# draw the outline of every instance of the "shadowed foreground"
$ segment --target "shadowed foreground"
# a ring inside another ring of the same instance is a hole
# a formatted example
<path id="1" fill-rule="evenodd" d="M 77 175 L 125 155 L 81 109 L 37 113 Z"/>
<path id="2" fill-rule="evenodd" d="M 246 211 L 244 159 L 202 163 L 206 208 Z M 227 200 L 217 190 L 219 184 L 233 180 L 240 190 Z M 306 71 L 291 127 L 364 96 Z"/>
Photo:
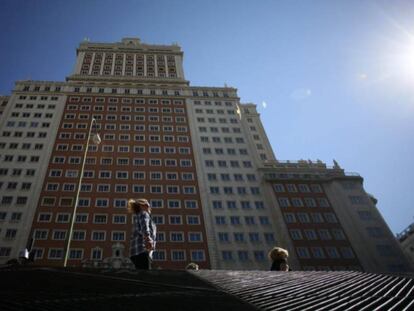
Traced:
<path id="1" fill-rule="evenodd" d="M 176 271 L 164 270 L 142 271 L 83 269 L 68 269 L 29 267 L 0 267 L 0 310 L 181 310 L 227 310 L 336 310 L 414 310 L 414 278 L 348 271 L 336 272 L 287 272 L 206 270 L 194 271 Z"/>

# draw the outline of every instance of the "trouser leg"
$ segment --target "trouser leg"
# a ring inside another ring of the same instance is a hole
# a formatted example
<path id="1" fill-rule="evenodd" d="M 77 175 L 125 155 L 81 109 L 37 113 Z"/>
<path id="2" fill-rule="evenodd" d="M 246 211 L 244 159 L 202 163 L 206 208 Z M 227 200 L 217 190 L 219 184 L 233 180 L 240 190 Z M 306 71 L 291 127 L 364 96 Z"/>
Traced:
<path id="1" fill-rule="evenodd" d="M 136 269 L 145 270 L 150 270 L 151 268 L 151 259 L 149 258 L 149 254 L 146 252 L 133 256 L 131 256 L 131 260 L 134 264 L 136 268 Z"/>

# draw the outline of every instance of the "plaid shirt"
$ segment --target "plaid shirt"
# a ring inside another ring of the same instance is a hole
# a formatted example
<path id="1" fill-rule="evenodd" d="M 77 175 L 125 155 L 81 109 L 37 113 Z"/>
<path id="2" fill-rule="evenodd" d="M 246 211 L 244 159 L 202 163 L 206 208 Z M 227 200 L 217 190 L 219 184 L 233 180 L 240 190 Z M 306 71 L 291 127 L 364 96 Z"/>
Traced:
<path id="1" fill-rule="evenodd" d="M 145 247 L 145 241 L 144 237 L 147 236 L 149 237 L 150 241 L 153 241 L 153 245 L 155 250 L 156 230 L 156 226 L 153 222 L 151 218 L 149 213 L 142 210 L 139 214 L 134 214 L 132 223 L 133 223 L 132 233 L 130 243 L 130 256 L 134 256 L 147 251 Z M 152 256 L 152 250 L 148 253 Z"/>

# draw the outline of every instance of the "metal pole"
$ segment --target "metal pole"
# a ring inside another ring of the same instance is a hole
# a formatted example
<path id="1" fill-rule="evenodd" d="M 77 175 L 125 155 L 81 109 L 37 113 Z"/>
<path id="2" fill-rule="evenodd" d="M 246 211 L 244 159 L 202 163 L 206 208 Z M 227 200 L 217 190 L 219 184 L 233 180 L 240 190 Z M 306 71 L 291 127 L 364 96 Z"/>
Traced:
<path id="1" fill-rule="evenodd" d="M 70 250 L 70 246 L 72 238 L 74 225 L 76 218 L 76 213 L 79 200 L 80 193 L 82 181 L 83 177 L 87 154 L 88 151 L 90 138 L 94 120 L 95 122 L 97 121 L 93 118 L 92 118 L 87 138 L 86 148 L 84 153 L 82 165 L 77 190 L 73 212 L 72 214 L 70 226 L 68 238 L 65 253 L 64 262 L 63 266 L 66 268 Z"/>

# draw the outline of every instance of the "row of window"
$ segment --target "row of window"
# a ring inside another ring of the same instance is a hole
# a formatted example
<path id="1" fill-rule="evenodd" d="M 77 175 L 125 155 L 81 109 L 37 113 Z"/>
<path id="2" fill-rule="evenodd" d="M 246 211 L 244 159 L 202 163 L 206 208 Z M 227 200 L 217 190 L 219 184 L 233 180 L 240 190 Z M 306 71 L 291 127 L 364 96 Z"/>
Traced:
<path id="1" fill-rule="evenodd" d="M 10 176 L 21 176 L 23 175 L 29 177 L 35 176 L 35 169 L 25 169 L 15 168 L 11 169 L 5 168 L 0 168 L 0 176 L 7 176 L 10 172 Z M 36 156 L 33 158 L 33 162 L 38 162 L 38 158 Z M 30 159 L 32 160 L 32 156 Z"/>
<path id="2" fill-rule="evenodd" d="M 123 141 L 129 141 L 132 137 L 134 142 L 142 142 L 146 141 L 153 142 L 164 142 L 171 143 L 175 142 L 182 143 L 186 143 L 190 142 L 189 136 L 181 135 L 150 135 L 140 134 L 138 135 L 134 135 L 131 137 L 129 135 L 121 136 Z M 99 149 L 103 152 L 114 152 L 115 148 L 114 145 L 107 145 L 103 144 L 101 148 L 98 146 L 90 144 L 89 151 L 94 152 L 99 150 Z M 119 152 L 129 152 L 129 146 L 119 146 L 118 148 Z M 86 138 L 84 134 L 80 133 L 75 139 L 82 140 Z M 70 139 L 70 133 L 68 133 L 61 136 L 60 139 Z M 109 140 L 116 140 L 109 136 L 111 139 Z"/>
<path id="3" fill-rule="evenodd" d="M 233 143 L 233 137 L 223 137 L 223 139 L 219 136 L 214 136 L 210 137 L 206 136 L 200 136 L 200 141 L 203 143 L 211 143 L 209 142 L 216 143 L 223 143 L 221 142 L 228 143 Z M 243 144 L 245 142 L 243 137 L 236 137 L 234 140 L 235 142 L 239 144 Z M 233 128 L 233 132 L 236 133 L 240 133 L 240 128 Z"/>
<path id="4" fill-rule="evenodd" d="M 21 219 L 23 214 L 21 213 L 23 212 L 11 212 L 10 215 L 9 222 L 19 222 Z M 0 222 L 2 222 L 6 221 L 8 213 L 4 211 L 0 211 Z"/>
<path id="5" fill-rule="evenodd" d="M 30 122 L 22 121 L 17 122 L 13 121 L 8 121 L 6 124 L 7 127 L 15 127 L 22 128 L 26 127 L 35 128 L 39 127 L 40 124 L 41 128 L 48 128 L 50 127 L 50 123 L 48 122 L 38 122 L 34 121 Z M 7 131 L 3 131 L 3 136 L 7 137 L 11 136 L 11 133 Z M 16 134 L 13 136 L 17 137 Z"/>
<path id="6" fill-rule="evenodd" d="M 195 100 L 194 103 L 195 106 L 203 105 L 208 106 L 212 106 L 213 104 L 211 101 L 203 101 Z M 214 100 L 214 106 L 219 107 L 223 105 L 223 104 L 221 101 L 215 101 Z M 225 101 L 224 104 L 227 107 L 233 107 L 233 103 L 229 101 Z"/>
<path id="7" fill-rule="evenodd" d="M 11 117 L 15 118 L 19 117 L 24 118 L 43 118 L 41 117 L 48 118 L 53 118 L 53 114 L 51 113 L 45 113 L 44 116 L 41 112 L 37 112 L 32 114 L 29 112 L 21 112 L 23 113 L 17 112 L 12 112 L 10 116 Z"/>
<path id="8" fill-rule="evenodd" d="M 191 159 L 166 159 L 152 158 L 148 159 L 144 158 L 133 158 L 130 163 L 134 166 L 147 166 L 145 165 L 154 166 L 177 167 L 192 167 L 193 163 Z M 54 156 L 52 159 L 52 163 L 57 164 L 81 164 L 82 157 L 73 156 L 66 158 L 66 156 Z M 127 171 L 116 171 L 114 175 L 115 179 L 126 179 L 131 172 Z M 99 178 L 111 178 L 111 171 L 104 170 L 106 171 L 99 171 Z M 118 153 L 124 153 L 129 152 L 129 146 L 118 146 Z M 5 156 L 4 160 L 9 162 L 13 160 L 13 156 Z M 120 161 L 123 163 L 129 163 L 129 159 L 125 159 Z M 103 148 L 103 152 L 113 152 L 105 148 Z M 92 161 L 93 158 L 88 158 Z M 87 164 L 92 164 L 89 161 Z M 94 161 L 96 164 L 96 157 Z M 232 166 L 235 167 L 240 167 L 238 166 Z"/>
<path id="9" fill-rule="evenodd" d="M 296 247 L 296 253 L 300 259 L 327 259 L 325 258 L 334 259 L 354 259 L 355 257 L 353 250 L 349 247 L 339 247 L 339 251 L 337 247 Z"/>
<path id="10" fill-rule="evenodd" d="M 105 104 L 103 103 L 112 104 L 116 104 L 120 103 L 125 104 L 150 105 L 157 105 L 159 104 L 165 106 L 173 105 L 178 106 L 184 106 L 184 100 L 157 99 L 133 98 L 129 98 L 107 97 L 77 97 L 71 96 L 68 100 L 69 104 L 78 103 L 88 103 Z M 80 110 L 90 110 L 91 105 L 71 105 L 72 109 L 77 110 L 78 106 Z M 108 111 L 117 111 L 117 106 L 113 105 L 107 106 Z M 121 106 L 121 111 L 123 109 L 130 108 L 129 106 Z M 94 111 L 96 107 L 105 107 L 102 105 L 94 105 Z"/>
<path id="11" fill-rule="evenodd" d="M 229 224 L 234 225 L 242 225 L 243 223 L 247 225 L 256 225 L 260 223 L 262 225 L 270 225 L 270 222 L 267 216 L 243 216 L 245 217 L 237 216 L 215 216 L 215 224 L 218 225 L 225 225 Z M 258 223 L 256 219 L 260 220 L 259 221 Z"/>
<path id="12" fill-rule="evenodd" d="M 338 223 L 337 217 L 336 217 L 334 213 L 307 213 L 301 212 L 303 213 L 284 213 L 284 218 L 286 223 L 297 223 L 295 222 L 304 223 L 318 223 L 318 224 L 326 222 L 329 223 Z"/>
<path id="13" fill-rule="evenodd" d="M 16 162 L 20 162 L 20 163 L 28 161 L 27 162 L 35 163 L 39 162 L 40 158 L 39 156 L 33 156 L 19 155 L 13 156 L 15 155 L 6 155 L 4 156 L 3 157 L 3 161 L 6 162 L 14 162 L 12 161 L 16 160 Z M 41 148 L 37 148 L 34 150 L 41 150 Z M 2 170 L 1 168 L 0 171 Z"/>
<path id="14" fill-rule="evenodd" d="M 25 150 L 29 150 L 33 148 L 33 149 L 38 150 L 43 149 L 43 144 L 39 144 L 23 143 L 20 144 L 16 142 L 12 142 L 8 144 L 8 147 L 5 142 L 0 142 L 0 149 L 5 149 L 7 146 L 7 149 L 12 149 L 12 150 L 21 148 L 21 149 Z M 44 132 L 39 132 L 39 137 L 43 138 L 47 136 L 47 133 L 44 133 L 44 135 L 40 135 Z"/>
<path id="15" fill-rule="evenodd" d="M 19 100 L 38 100 L 45 101 L 49 100 L 54 101 L 56 101 L 60 98 L 57 96 L 50 96 L 52 97 L 44 96 L 33 96 L 35 95 L 29 96 L 21 95 L 20 97 L 19 95 Z M 55 90 L 56 91 L 60 91 L 61 89 L 60 87 L 56 87 Z M 28 87 L 26 87 L 25 86 L 24 91 L 29 91 L 29 89 L 25 89 Z M 50 109 L 54 109 L 54 107 L 52 108 L 47 108 Z M 28 108 L 32 108 L 34 107 L 30 107 Z"/>
<path id="16" fill-rule="evenodd" d="M 323 193 L 323 191 L 321 185 L 317 184 L 297 184 L 299 185 L 293 184 L 273 184 L 273 189 L 274 187 L 275 192 L 280 193 L 286 192 L 297 193 L 295 192 L 308 193 L 312 192 L 315 193 Z"/>
<path id="17" fill-rule="evenodd" d="M 135 180 L 146 180 L 148 175 L 148 179 L 153 180 L 178 180 L 189 181 L 194 180 L 194 173 L 190 172 L 181 172 L 181 173 L 170 171 L 172 172 L 164 172 L 152 171 L 148 172 L 142 171 L 134 171 L 130 172 L 130 177 Z M 49 177 L 56 177 L 77 178 L 78 176 L 79 170 L 73 170 L 67 169 L 63 175 L 63 169 L 52 169 L 49 173 Z M 96 174 L 101 178 L 108 179 L 108 176 L 110 176 L 112 171 L 102 170 Z M 95 170 L 85 170 L 84 173 L 83 178 L 87 179 L 95 177 Z M 101 158 L 100 165 L 112 165 L 112 158 Z M 58 190 L 58 186 L 51 186 L 50 191 L 54 190 Z M 248 180 L 253 180 L 252 174 L 247 174 L 249 175 Z M 124 164 L 124 161 L 117 162 L 118 165 Z M 91 188 L 88 190 L 82 187 L 83 191 L 91 191 Z M 91 162 L 87 160 L 86 164 L 91 164 Z M 92 164 L 96 164 L 95 160 Z M 3 171 L 0 169 L 0 173 Z M 124 176 L 122 173 L 120 176 Z M 83 181 L 87 183 L 87 180 Z"/>
<path id="18" fill-rule="evenodd" d="M 263 240 L 267 243 L 274 243 L 275 241 L 274 233 L 270 232 L 264 232 L 262 235 L 258 232 L 247 232 L 249 233 L 241 232 L 231 232 L 233 233 L 225 232 L 218 232 L 217 235 L 218 241 L 222 243 L 232 243 L 230 242 L 243 243 L 249 241 L 253 243 L 259 243 L 263 241 Z"/>
<path id="19" fill-rule="evenodd" d="M 243 148 L 237 150 L 234 148 L 225 148 L 227 149 L 221 148 L 213 148 L 215 149 L 209 148 L 203 148 L 202 150 L 203 154 L 207 154 L 208 155 L 212 154 L 212 149 L 216 155 L 225 155 L 223 154 L 232 155 L 248 155 L 248 153 L 247 149 Z"/>
<path id="20" fill-rule="evenodd" d="M 235 110 L 231 109 L 223 110 L 225 109 L 205 109 L 205 110 L 197 108 L 196 110 L 195 108 L 195 113 L 198 114 L 217 114 L 222 115 L 226 113 L 229 115 L 234 115 L 236 114 Z M 236 120 L 238 119 L 233 119 Z M 235 123 L 237 123 L 236 121 Z"/>
<path id="21" fill-rule="evenodd" d="M 169 71 L 168 76 L 165 71 L 165 67 L 158 67 L 157 75 L 155 75 L 155 67 L 147 65 L 146 70 L 146 74 L 144 74 L 144 66 L 137 66 L 136 76 L 141 77 L 145 76 L 148 77 L 163 77 L 176 78 L 177 76 L 175 72 L 176 71 L 175 67 L 168 67 Z M 118 76 L 133 76 L 133 66 L 126 66 L 124 73 L 121 66 L 115 66 L 114 69 L 116 70 L 112 70 L 112 63 L 109 63 L 104 66 L 102 74 L 105 76 L 113 75 Z M 96 76 L 101 74 L 99 65 L 94 65 L 93 69 L 91 73 L 89 73 L 89 66 L 83 65 L 87 67 L 81 70 L 81 75 L 87 75 L 91 74 Z"/>
<path id="22" fill-rule="evenodd" d="M 241 195 L 245 195 L 249 194 L 254 195 L 260 195 L 261 193 L 260 188 L 258 187 L 246 187 L 240 186 L 236 187 L 226 186 L 222 187 L 213 186 L 209 187 L 209 193 L 216 195 L 220 194 L 231 195 L 236 194 Z"/>
<path id="23" fill-rule="evenodd" d="M 245 201 L 243 200 L 239 202 L 232 200 L 226 200 L 225 202 L 218 200 L 214 200 L 210 203 L 214 209 L 223 209 L 224 206 L 229 209 L 236 209 L 239 207 L 239 203 L 242 209 L 249 209 L 253 207 L 253 204 L 256 209 L 260 210 L 265 209 L 265 206 L 263 201 L 254 201 L 254 204 L 249 201 Z"/>
<path id="24" fill-rule="evenodd" d="M 14 181 L 5 183 L 6 182 L 0 181 L 0 191 L 4 185 L 4 189 L 11 190 L 21 190 L 26 191 L 31 189 L 32 182 L 22 182 L 21 183 L 15 182 Z"/>
<path id="25" fill-rule="evenodd" d="M 265 251 L 261 250 L 256 250 L 252 252 L 253 257 L 249 252 L 245 250 L 233 251 L 227 250 L 223 250 L 225 251 L 221 251 L 221 256 L 222 260 L 227 261 L 233 261 L 237 259 L 237 260 L 242 261 L 249 261 L 253 259 L 256 261 L 262 262 L 268 259 L 265 255 Z"/>
<path id="26" fill-rule="evenodd" d="M 162 225 L 166 224 L 173 225 L 180 225 L 185 224 L 190 225 L 200 225 L 200 216 L 196 215 L 186 215 L 185 217 L 181 215 L 168 215 L 167 219 L 168 221 L 166 223 L 166 216 L 162 215 L 152 214 L 152 220 L 158 225 Z M 127 224 L 127 216 L 123 214 L 115 214 L 111 217 L 107 214 L 93 214 L 92 219 L 92 224 L 108 224 L 108 221 L 111 220 L 113 224 Z M 38 214 L 37 221 L 39 223 L 47 223 L 52 222 L 53 218 L 53 213 L 47 212 L 43 212 Z M 69 213 L 56 213 L 55 217 L 55 223 L 69 223 L 71 214 Z M 75 222 L 84 224 L 89 223 L 89 213 L 77 213 L 76 216 Z M 183 218 L 185 218 L 185 223 L 184 223 Z"/>
<path id="27" fill-rule="evenodd" d="M 1 201 L 1 205 L 13 205 L 11 204 L 19 205 L 23 205 L 27 204 L 28 200 L 28 197 L 24 196 L 19 196 L 15 197 L 11 196 L 2 196 Z"/>
<path id="28" fill-rule="evenodd" d="M 152 145 L 147 147 L 140 145 L 140 146 L 136 145 L 131 150 L 135 153 L 145 153 L 146 151 L 151 154 L 184 154 L 186 155 L 191 154 L 191 148 L 187 147 L 183 147 L 165 146 L 164 147 Z M 102 165 L 111 165 L 114 163 L 118 165 L 127 165 L 129 162 L 129 158 L 125 157 L 126 158 L 120 157 L 115 158 L 116 162 L 112 157 L 101 157 L 100 161 Z M 61 143 L 56 145 L 56 151 L 83 151 L 85 145 L 81 144 L 63 144 Z M 89 148 L 88 151 L 89 151 L 96 150 L 95 148 Z M 123 150 L 122 148 L 118 150 Z M 1 148 L 1 142 L 0 145 Z"/>
<path id="29" fill-rule="evenodd" d="M 197 231 L 185 233 L 181 231 L 172 231 L 168 233 L 168 239 L 165 232 L 159 231 L 156 238 L 157 243 L 170 242 L 190 242 L 192 243 L 203 242 L 203 236 L 202 232 L 197 232 Z M 108 232 L 104 230 L 91 230 L 88 238 L 88 242 L 91 241 L 125 241 L 129 238 L 126 235 L 126 231 L 112 231 Z M 36 240 L 66 240 L 67 236 L 67 230 L 60 230 L 56 229 L 52 231 L 49 236 L 49 229 L 37 229 L 34 231 L 33 238 Z M 87 241 L 87 230 L 74 230 L 73 233 L 72 240 L 77 241 Z"/>
<path id="30" fill-rule="evenodd" d="M 208 173 L 207 175 L 207 179 L 212 182 L 213 181 L 218 181 L 220 177 L 221 182 L 222 181 L 228 182 L 233 180 L 234 181 L 242 181 L 246 180 L 252 182 L 257 180 L 256 175 L 254 174 L 248 174 L 250 173 L 244 175 L 239 173 L 232 174 L 224 173 L 219 174 L 213 173 Z"/>
<path id="31" fill-rule="evenodd" d="M 246 168 L 250 168 L 253 167 L 252 162 L 250 161 L 242 161 L 232 160 L 228 161 L 224 160 L 216 160 L 218 161 L 210 160 L 206 160 L 204 161 L 205 167 L 211 168 L 216 166 L 217 163 L 217 167 L 221 167 L 222 168 L 226 167 L 239 168 L 242 166 Z"/>
<path id="32" fill-rule="evenodd" d="M 278 200 L 279 206 L 283 208 L 290 207 L 311 207 L 309 208 L 318 207 L 328 207 L 330 206 L 329 201 L 325 198 L 317 197 L 315 198 L 311 197 L 295 198 L 279 197 Z"/>
<path id="33" fill-rule="evenodd" d="M 95 203 L 93 205 L 92 199 L 88 198 L 80 197 L 78 204 L 79 207 L 112 207 L 117 208 L 126 207 L 127 203 L 127 199 L 113 199 L 113 200 L 106 198 L 98 198 L 94 199 Z M 164 208 L 165 205 L 168 208 L 198 208 L 197 201 L 193 200 L 184 200 L 183 202 L 180 200 L 160 200 L 152 199 L 154 209 L 155 208 Z M 41 202 L 42 206 L 55 206 L 57 201 L 56 197 L 43 196 Z M 73 198 L 61 197 L 59 201 L 59 206 L 71 206 L 73 202 Z M 113 202 L 111 206 L 111 201 Z"/>
<path id="34" fill-rule="evenodd" d="M 96 198 L 93 206 L 90 198 L 86 198 L 80 197 L 78 204 L 79 207 L 93 207 L 106 208 L 110 207 L 117 208 L 123 208 L 127 206 L 127 199 L 123 198 L 114 199 L 112 200 L 108 198 Z M 183 200 L 185 201 L 170 199 L 171 200 L 166 200 L 164 205 L 164 200 L 160 199 L 151 199 L 151 203 L 153 208 L 162 208 L 165 206 L 169 208 L 181 208 L 194 209 L 198 208 L 197 200 Z M 60 206 L 68 207 L 73 206 L 74 201 L 72 197 L 62 197 L 58 200 L 53 196 L 43 196 L 41 202 L 41 206 L 56 206 L 56 202 Z M 12 204 L 10 203 L 3 203 L 6 204 Z"/>
<path id="35" fill-rule="evenodd" d="M 25 132 L 25 136 L 27 138 L 35 138 L 36 136 L 36 132 L 28 131 L 30 132 Z M 47 136 L 47 132 L 37 132 L 37 138 L 46 138 Z M 24 133 L 19 131 L 20 132 L 14 132 L 14 137 L 24 137 L 23 135 Z M 6 137 L 10 137 L 12 133 L 7 131 L 2 133 L 2 136 Z"/>
<path id="36" fill-rule="evenodd" d="M 119 115 L 113 114 L 106 114 L 105 117 L 101 114 L 78 114 L 78 116 L 73 113 L 66 113 L 63 120 L 73 120 L 77 119 L 82 120 L 90 120 L 92 117 L 98 121 L 102 120 L 111 121 L 125 121 L 129 122 L 133 121 L 138 122 L 142 122 L 146 120 L 146 117 L 142 115 L 136 115 L 133 117 L 130 115 Z M 148 120 L 152 122 L 160 122 L 161 119 L 165 123 L 172 123 L 175 119 L 175 122 L 180 123 L 186 123 L 186 117 L 177 117 L 173 118 L 172 116 L 165 116 L 161 118 L 156 115 L 149 115 Z M 97 128 L 100 128 L 99 124 Z M 137 127 L 136 130 L 140 130 Z"/>
<path id="37" fill-rule="evenodd" d="M 345 235 L 342 229 L 336 229 L 338 228 L 334 229 L 317 229 L 319 230 L 313 229 L 289 229 L 290 237 L 294 240 L 305 240 L 303 239 L 310 240 L 333 240 L 331 239 L 340 240 L 346 240 Z"/>

